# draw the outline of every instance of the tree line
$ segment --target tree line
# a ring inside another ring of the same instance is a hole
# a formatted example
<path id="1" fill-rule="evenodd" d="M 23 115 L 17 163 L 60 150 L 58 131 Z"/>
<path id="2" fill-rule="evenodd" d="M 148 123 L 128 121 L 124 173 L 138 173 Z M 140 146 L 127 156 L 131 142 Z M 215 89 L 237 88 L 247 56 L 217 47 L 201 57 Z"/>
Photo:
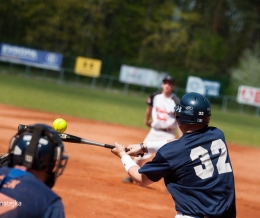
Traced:
<path id="1" fill-rule="evenodd" d="M 64 57 L 64 67 L 73 67 L 74 63 L 72 59 L 79 55 L 89 57 L 109 60 L 116 60 L 120 63 L 127 63 L 142 67 L 143 66 L 170 72 L 184 78 L 190 75 L 200 75 L 210 78 L 215 78 L 217 74 L 226 84 L 230 84 L 232 78 L 239 78 L 239 76 L 234 77 L 234 68 L 238 67 L 245 51 L 253 51 L 259 41 L 260 19 L 260 2 L 253 0 L 216 0 L 212 1 L 202 0 L 123 0 L 47 0 L 43 1 L 33 0 L 0 0 L 0 42 L 9 43 L 62 53 Z M 112 67 L 106 73 L 113 73 Z"/>

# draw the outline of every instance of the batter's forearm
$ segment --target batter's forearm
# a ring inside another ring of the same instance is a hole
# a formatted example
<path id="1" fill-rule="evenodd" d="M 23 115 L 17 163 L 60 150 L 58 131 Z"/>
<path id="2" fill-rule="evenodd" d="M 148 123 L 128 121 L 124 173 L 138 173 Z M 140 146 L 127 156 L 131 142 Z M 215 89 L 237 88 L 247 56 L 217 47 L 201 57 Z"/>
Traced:
<path id="1" fill-rule="evenodd" d="M 148 153 L 155 153 L 164 145 L 171 141 L 172 140 L 163 140 L 161 141 L 152 141 L 145 143 L 144 144 L 145 148 L 147 149 Z"/>
<path id="2" fill-rule="evenodd" d="M 141 168 L 138 166 L 132 166 L 128 171 L 129 176 L 138 184 L 143 187 L 145 187 L 153 183 L 153 181 L 149 180 L 145 174 L 141 174 L 137 171 Z"/>
<path id="3" fill-rule="evenodd" d="M 121 157 L 121 159 L 122 163 L 126 171 L 133 180 L 141 186 L 147 186 L 153 182 L 146 177 L 145 174 L 141 174 L 137 171 L 141 168 L 131 159 L 132 158 L 128 155 L 126 154 Z"/>

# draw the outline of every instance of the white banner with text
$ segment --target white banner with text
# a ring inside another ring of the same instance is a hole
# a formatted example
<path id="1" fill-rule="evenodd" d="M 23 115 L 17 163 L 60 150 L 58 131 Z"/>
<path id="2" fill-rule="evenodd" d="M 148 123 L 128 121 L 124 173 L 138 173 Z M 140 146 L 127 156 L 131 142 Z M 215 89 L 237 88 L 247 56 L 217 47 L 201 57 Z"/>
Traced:
<path id="1" fill-rule="evenodd" d="M 120 82 L 124 82 L 125 83 L 139 85 L 149 87 L 159 87 L 162 83 L 163 78 L 167 75 L 167 73 L 155 71 L 155 70 L 143 68 L 133 67 L 135 66 L 122 65 L 120 71 L 120 76 L 119 78 Z"/>
<path id="2" fill-rule="evenodd" d="M 256 106 L 260 106 L 260 88 L 251 87 L 241 85 L 243 86 L 239 86 L 237 97 L 237 102 L 244 104 L 246 104 Z"/>

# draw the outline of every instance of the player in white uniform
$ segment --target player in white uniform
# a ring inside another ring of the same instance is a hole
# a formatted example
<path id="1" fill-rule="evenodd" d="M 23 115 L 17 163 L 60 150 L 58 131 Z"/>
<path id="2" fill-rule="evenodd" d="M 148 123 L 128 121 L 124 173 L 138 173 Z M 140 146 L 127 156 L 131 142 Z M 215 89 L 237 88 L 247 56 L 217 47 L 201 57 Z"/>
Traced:
<path id="1" fill-rule="evenodd" d="M 165 145 L 168 140 L 173 140 L 180 137 L 182 134 L 178 127 L 174 114 L 174 107 L 179 103 L 179 99 L 173 92 L 175 82 L 174 78 L 168 75 L 163 79 L 162 84 L 162 91 L 160 92 L 154 93 L 148 98 L 146 102 L 148 105 L 146 110 L 145 123 L 147 126 L 151 128 L 149 132 L 143 142 L 145 143 L 149 141 L 160 141 L 165 140 Z M 141 167 L 145 162 L 145 161 L 153 155 L 153 153 L 147 153 L 142 156 L 136 157 L 135 156 L 134 161 Z M 131 177 L 123 178 L 123 182 L 128 183 L 132 183 L 133 181 Z"/>

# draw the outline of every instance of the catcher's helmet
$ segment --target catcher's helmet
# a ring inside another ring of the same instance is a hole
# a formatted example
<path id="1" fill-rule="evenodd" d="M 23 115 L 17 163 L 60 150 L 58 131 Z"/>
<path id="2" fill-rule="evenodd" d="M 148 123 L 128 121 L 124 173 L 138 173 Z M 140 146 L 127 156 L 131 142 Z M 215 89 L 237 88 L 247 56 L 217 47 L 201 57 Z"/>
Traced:
<path id="1" fill-rule="evenodd" d="M 64 154 L 64 146 L 57 132 L 47 125 L 43 124 L 34 124 L 36 125 L 26 126 L 19 130 L 17 134 L 13 137 L 10 143 L 9 151 L 10 155 L 9 160 L 9 166 L 12 167 L 16 165 L 21 165 L 27 167 L 28 171 L 31 169 L 38 170 L 42 170 L 48 173 L 48 177 L 46 182 L 45 180 L 45 184 L 52 188 L 55 183 L 56 178 L 61 175 L 66 165 L 68 159 L 68 155 Z"/>
<path id="2" fill-rule="evenodd" d="M 208 125 L 209 121 L 210 121 L 211 111 L 210 103 L 207 98 L 202 95 L 198 93 L 192 92 L 189 93 L 184 95 L 181 99 L 179 104 L 175 107 L 176 117 L 177 121 L 181 124 L 204 124 Z"/>

